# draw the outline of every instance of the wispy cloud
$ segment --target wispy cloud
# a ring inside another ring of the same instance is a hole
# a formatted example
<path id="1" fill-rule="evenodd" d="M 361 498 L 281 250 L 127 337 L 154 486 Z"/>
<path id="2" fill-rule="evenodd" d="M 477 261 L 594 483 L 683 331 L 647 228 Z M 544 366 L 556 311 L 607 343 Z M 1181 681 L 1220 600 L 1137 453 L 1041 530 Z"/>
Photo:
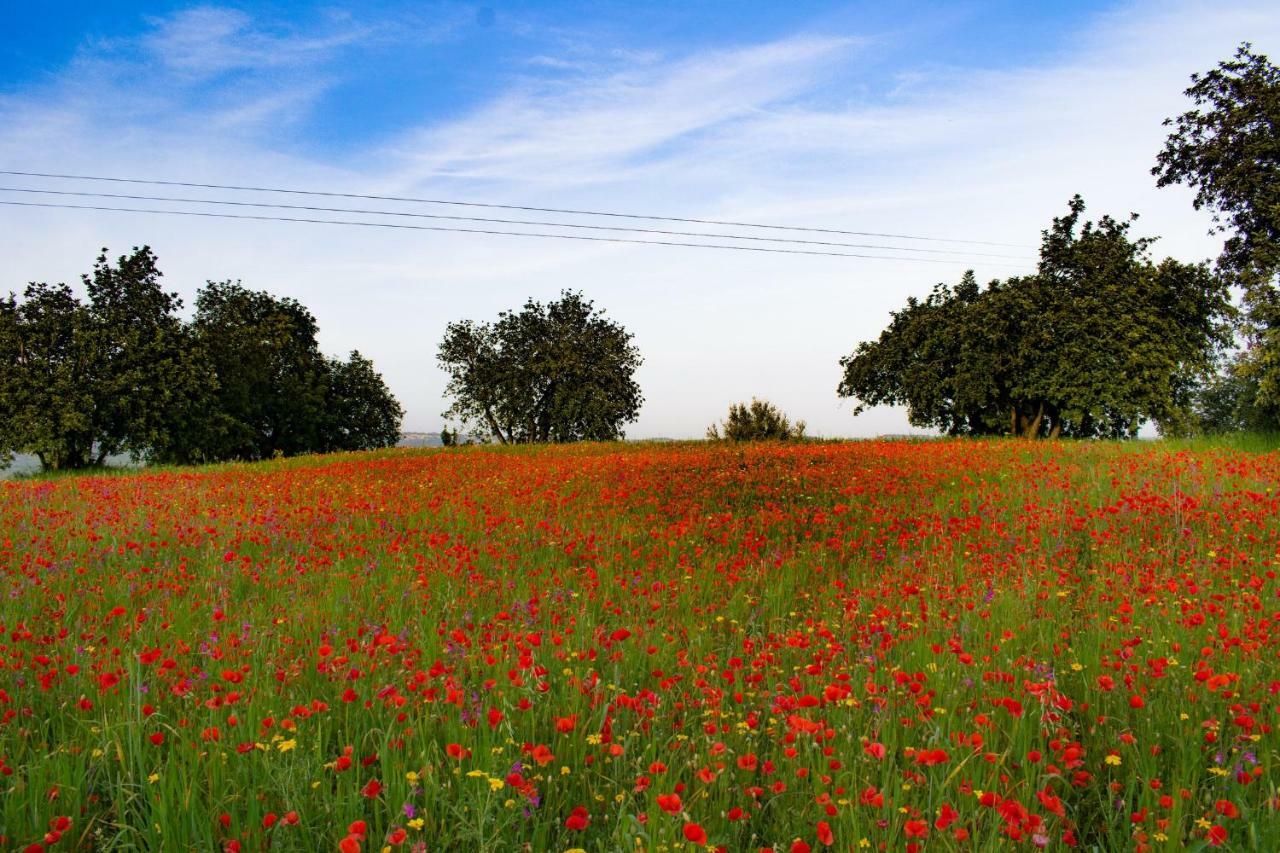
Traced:
<path id="1" fill-rule="evenodd" d="M 439 176 L 496 182 L 522 182 L 541 185 L 625 182 L 639 177 L 647 162 L 683 140 L 747 118 L 806 91 L 827 67 L 847 59 L 860 41 L 848 38 L 796 38 L 740 49 L 700 55 L 666 64 L 653 65 L 651 57 L 632 59 L 624 69 L 585 79 L 576 77 L 567 82 L 526 82 L 522 87 L 460 121 L 421 130 L 407 136 L 392 148 L 407 163 L 403 178 L 413 180 Z"/>
<path id="2" fill-rule="evenodd" d="M 141 39 L 141 49 L 168 71 L 175 72 L 189 80 L 201 81 L 230 72 L 245 71 L 261 72 L 266 69 L 313 67 L 332 56 L 337 49 L 358 43 L 377 32 L 377 27 L 347 25 L 326 33 L 296 32 L 273 33 L 261 30 L 251 16 L 239 10 L 202 5 L 167 17 L 149 19 L 154 29 Z"/>

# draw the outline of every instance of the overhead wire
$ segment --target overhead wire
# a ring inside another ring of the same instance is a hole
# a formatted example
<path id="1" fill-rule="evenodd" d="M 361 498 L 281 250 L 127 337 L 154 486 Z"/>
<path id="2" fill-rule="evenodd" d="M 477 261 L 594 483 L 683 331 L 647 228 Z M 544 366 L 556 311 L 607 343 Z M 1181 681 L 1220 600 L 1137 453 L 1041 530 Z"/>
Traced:
<path id="1" fill-rule="evenodd" d="M 177 210 L 55 203 L 0 200 L 0 206 L 122 212 L 240 220 L 271 221 L 440 232 L 450 232 L 595 242 L 670 246 L 763 253 L 854 258 L 954 265 L 957 261 L 921 257 L 874 255 L 855 253 L 672 241 L 593 236 L 574 234 L 552 234 L 444 226 L 417 225 L 401 223 L 224 213 L 209 211 Z"/>
<path id="2" fill-rule="evenodd" d="M 296 195 L 471 207 L 573 215 L 608 217 L 722 226 L 892 239 L 1020 248 L 1032 248 L 1021 244 L 991 241 L 881 232 L 860 231 L 820 227 L 777 224 L 579 209 L 546 207 L 435 198 L 369 194 L 314 190 L 125 177 L 12 170 L 0 170 L 0 175 L 66 180 L 90 181 L 249 192 L 275 193 Z"/>
<path id="3" fill-rule="evenodd" d="M 174 203 L 183 203 L 316 212 L 369 215 L 438 220 L 477 222 L 481 223 L 650 234 L 689 238 L 735 240 L 842 248 L 894 251 L 939 255 L 954 255 L 1028 261 L 1032 259 L 1014 255 L 955 249 L 930 249 L 879 244 L 868 244 L 720 233 L 678 231 L 662 229 L 481 217 L 416 212 L 274 203 L 268 202 L 63 190 L 23 187 L 0 186 L 0 192 Z"/>

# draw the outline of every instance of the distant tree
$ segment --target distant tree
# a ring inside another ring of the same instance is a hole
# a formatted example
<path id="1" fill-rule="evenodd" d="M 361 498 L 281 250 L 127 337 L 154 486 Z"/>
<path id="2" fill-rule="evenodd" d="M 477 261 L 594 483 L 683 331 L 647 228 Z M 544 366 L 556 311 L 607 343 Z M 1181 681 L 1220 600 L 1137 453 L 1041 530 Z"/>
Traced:
<path id="1" fill-rule="evenodd" d="M 1244 336 L 1246 345 L 1233 362 L 1227 382 L 1250 400 L 1248 421 L 1280 429 L 1280 297 L 1277 293 L 1280 276 L 1280 69 L 1244 42 L 1232 58 L 1203 74 L 1193 74 L 1186 93 L 1196 107 L 1164 123 L 1173 128 L 1152 170 L 1160 187 L 1182 183 L 1196 190 L 1195 208 L 1212 210 L 1215 232 L 1228 234 L 1218 267 L 1244 290 Z"/>
<path id="2" fill-rule="evenodd" d="M 458 432 L 451 432 L 447 426 L 441 428 L 440 436 L 441 445 L 445 447 L 453 447 L 458 445 Z"/>
<path id="3" fill-rule="evenodd" d="M 165 438 L 166 408 L 196 394 L 204 376 L 185 354 L 185 336 L 177 312 L 182 304 L 175 294 L 162 291 L 155 255 L 144 246 L 110 264 L 103 249 L 91 274 L 82 278 L 89 302 L 83 303 L 68 286 L 34 283 L 27 287 L 20 302 L 11 294 L 0 309 L 0 415 L 0 442 L 6 449 L 34 453 L 46 469 L 83 468 L 101 464 L 109 455 L 127 452 L 139 457 Z"/>
<path id="4" fill-rule="evenodd" d="M 769 402 L 753 398 L 750 404 L 742 403 L 731 404 L 727 419 L 720 425 L 712 424 L 707 430 L 707 439 L 712 440 L 744 441 L 795 440 L 803 439 L 806 427 L 805 421 L 798 421 L 793 425 L 782 411 Z"/>
<path id="5" fill-rule="evenodd" d="M 325 409 L 326 419 L 323 431 L 323 450 L 357 451 L 393 446 L 400 440 L 403 410 L 369 360 L 354 350 L 346 362 L 336 359 L 328 359 L 325 395 Z"/>
<path id="6" fill-rule="evenodd" d="M 855 414 L 874 404 L 906 405 L 912 425 L 937 428 L 950 434 L 1045 436 L 1133 436 L 1144 421 L 1173 422 L 1186 417 L 1198 379 L 1209 373 L 1216 352 L 1229 338 L 1224 319 L 1229 310 L 1224 283 L 1203 265 L 1184 264 L 1168 259 L 1156 265 L 1149 256 L 1150 239 L 1129 239 L 1129 224 L 1107 217 L 1080 225 L 1085 203 L 1077 196 L 1044 234 L 1037 274 L 990 283 L 984 291 L 968 273 L 954 289 L 939 284 L 925 301 L 910 299 L 877 341 L 864 343 L 841 362 L 845 372 L 837 393 L 860 401 Z"/>
<path id="7" fill-rule="evenodd" d="M 473 434 L 503 443 L 559 442 L 620 439 L 625 425 L 636 418 L 643 398 L 633 376 L 642 361 L 629 333 L 577 293 L 565 291 L 559 300 L 545 305 L 530 299 L 519 312 L 502 312 L 495 323 L 457 322 L 448 325 L 438 353 L 438 362 L 450 378 L 445 392 L 454 401 L 443 417 L 457 419 Z"/>

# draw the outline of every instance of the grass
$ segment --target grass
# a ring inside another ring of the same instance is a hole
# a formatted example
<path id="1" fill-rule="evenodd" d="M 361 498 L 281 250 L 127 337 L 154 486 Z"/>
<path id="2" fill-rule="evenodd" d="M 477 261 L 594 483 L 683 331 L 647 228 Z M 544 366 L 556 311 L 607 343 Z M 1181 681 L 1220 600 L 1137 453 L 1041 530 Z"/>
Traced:
<path id="1" fill-rule="evenodd" d="M 0 849 L 315 849 L 670 850 L 713 847 L 922 849 L 1280 847 L 1276 811 L 1276 582 L 1279 459 L 1272 437 L 1182 442 L 925 441 L 731 446 L 703 443 L 413 450 L 0 483 Z"/>

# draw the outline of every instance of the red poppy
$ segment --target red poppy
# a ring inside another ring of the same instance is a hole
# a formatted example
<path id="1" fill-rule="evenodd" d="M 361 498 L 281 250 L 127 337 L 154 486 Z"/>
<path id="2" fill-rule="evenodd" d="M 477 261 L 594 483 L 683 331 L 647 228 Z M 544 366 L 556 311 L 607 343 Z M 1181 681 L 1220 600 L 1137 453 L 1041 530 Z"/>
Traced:
<path id="1" fill-rule="evenodd" d="M 575 831 L 579 831 L 583 830 L 589 825 L 590 821 L 589 813 L 586 808 L 582 806 L 574 807 L 574 809 L 570 815 L 565 821 L 566 828 Z"/>

